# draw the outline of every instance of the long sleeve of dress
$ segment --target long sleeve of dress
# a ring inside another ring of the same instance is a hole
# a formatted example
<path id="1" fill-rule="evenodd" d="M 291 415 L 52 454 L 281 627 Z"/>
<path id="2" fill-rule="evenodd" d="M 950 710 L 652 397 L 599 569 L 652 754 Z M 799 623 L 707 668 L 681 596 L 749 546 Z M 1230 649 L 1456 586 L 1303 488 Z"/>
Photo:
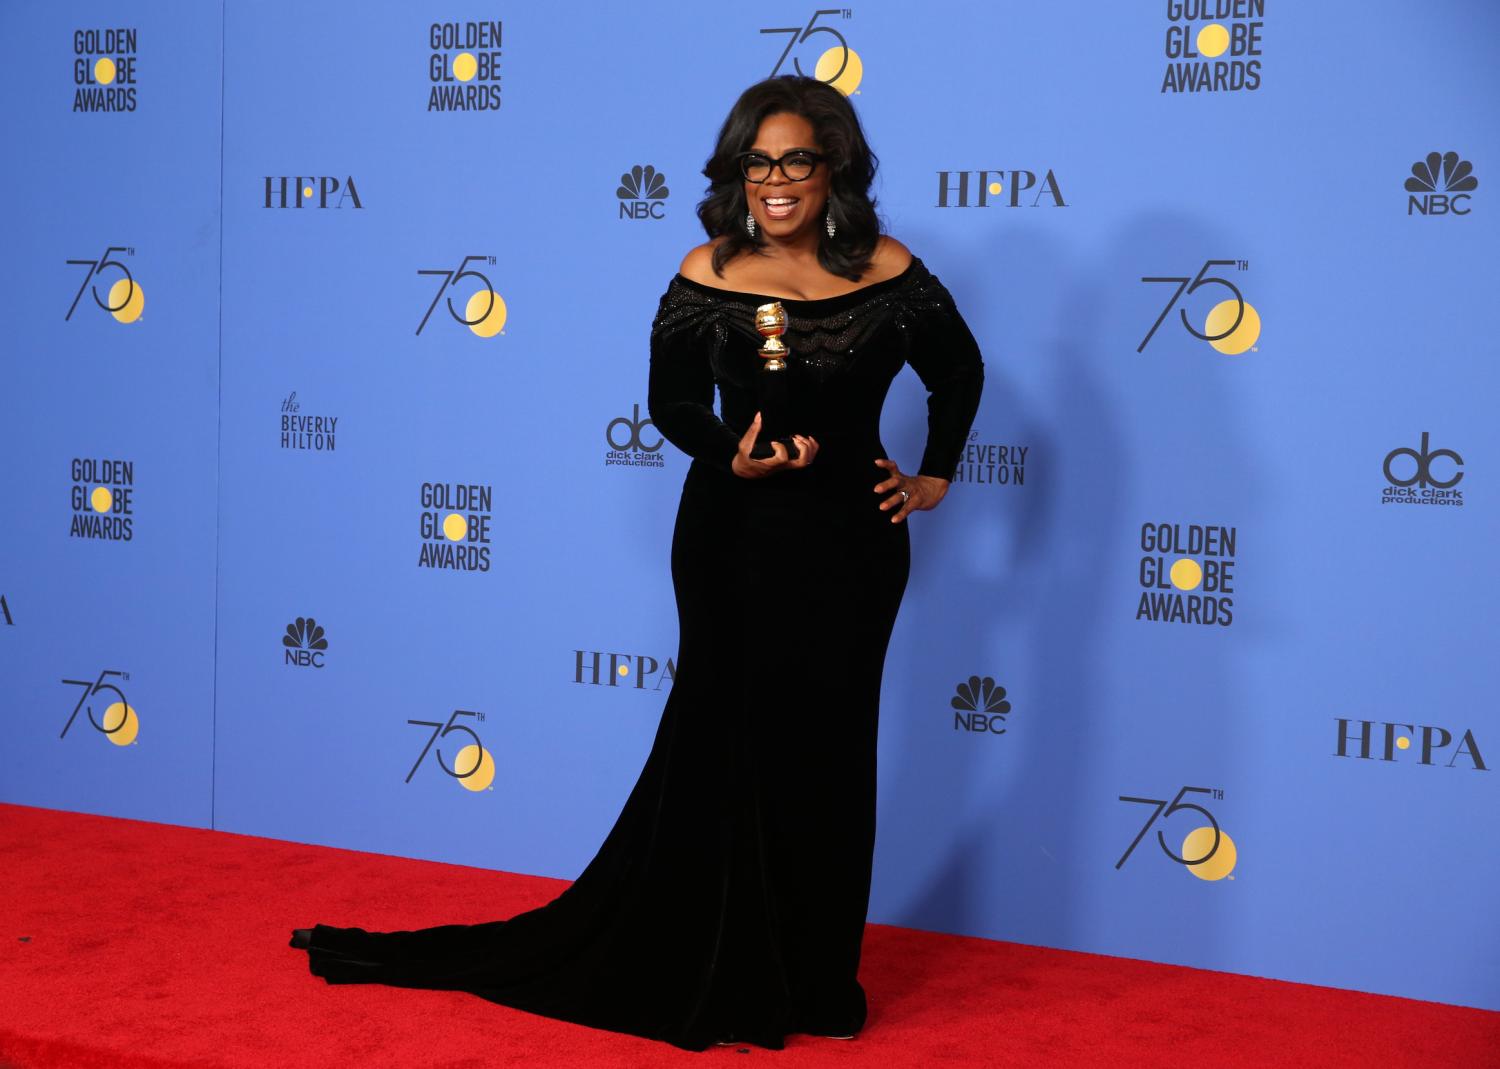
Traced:
<path id="1" fill-rule="evenodd" d="M 710 335 L 705 317 L 687 308 L 674 306 L 670 289 L 663 297 L 651 329 L 647 408 L 652 422 L 663 435 L 686 454 L 730 472 L 732 460 L 738 451 L 740 436 L 718 417 L 713 408 L 715 386 L 710 361 Z"/>
<path id="2" fill-rule="evenodd" d="M 918 474 L 952 479 L 979 405 L 984 379 L 984 365 L 978 344 L 945 286 L 931 274 L 908 306 L 911 311 L 903 323 L 908 343 L 907 360 L 928 391 L 928 436 Z"/>

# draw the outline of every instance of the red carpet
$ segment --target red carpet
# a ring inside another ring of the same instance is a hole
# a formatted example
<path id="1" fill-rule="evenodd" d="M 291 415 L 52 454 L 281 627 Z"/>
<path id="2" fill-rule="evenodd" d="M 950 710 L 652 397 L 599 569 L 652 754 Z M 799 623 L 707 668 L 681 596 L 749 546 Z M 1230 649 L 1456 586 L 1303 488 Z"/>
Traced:
<path id="1" fill-rule="evenodd" d="M 794 1035 L 783 1052 L 723 1046 L 698 1055 L 646 1040 L 535 1017 L 466 994 L 358 985 L 331 987 L 308 973 L 306 954 L 286 946 L 290 928 L 318 922 L 391 929 L 500 918 L 551 899 L 562 882 L 189 828 L 0 804 L 0 916 L 6 922 L 0 959 L 0 1067 L 333 1067 L 660 1066 L 772 1064 L 780 1066 L 1230 1066 L 1500 1066 L 1500 1013 L 876 925 L 867 934 L 861 977 L 872 1003 L 869 1024 L 853 1042 Z"/>

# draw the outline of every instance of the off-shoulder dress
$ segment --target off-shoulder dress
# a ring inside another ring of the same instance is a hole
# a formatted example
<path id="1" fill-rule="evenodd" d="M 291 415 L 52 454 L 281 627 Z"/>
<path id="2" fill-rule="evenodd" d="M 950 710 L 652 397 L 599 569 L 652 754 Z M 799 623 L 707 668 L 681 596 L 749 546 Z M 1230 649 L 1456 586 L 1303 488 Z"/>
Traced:
<path id="1" fill-rule="evenodd" d="M 883 663 L 911 564 L 908 526 L 879 509 L 880 412 L 894 376 L 909 362 L 928 392 L 927 439 L 916 473 L 951 478 L 979 404 L 984 372 L 980 349 L 943 283 L 915 256 L 901 273 L 833 298 L 798 300 L 723 289 L 675 275 L 662 296 L 650 332 L 648 409 L 659 432 L 691 458 L 676 514 L 670 561 L 680 627 L 676 676 L 641 774 L 594 859 L 554 901 L 505 920 L 386 932 L 320 924 L 295 934 L 291 945 L 308 949 L 310 970 L 328 981 L 461 990 L 531 1012 L 700 1050 L 726 1038 L 780 1050 L 788 1034 L 845 1035 L 861 1030 L 869 1008 L 857 975 L 870 891 L 876 816 L 876 742 Z M 790 430 L 818 438 L 814 463 L 754 480 L 735 475 L 729 465 L 756 410 L 755 374 L 761 374 L 754 308 L 778 298 L 788 315 Z"/>

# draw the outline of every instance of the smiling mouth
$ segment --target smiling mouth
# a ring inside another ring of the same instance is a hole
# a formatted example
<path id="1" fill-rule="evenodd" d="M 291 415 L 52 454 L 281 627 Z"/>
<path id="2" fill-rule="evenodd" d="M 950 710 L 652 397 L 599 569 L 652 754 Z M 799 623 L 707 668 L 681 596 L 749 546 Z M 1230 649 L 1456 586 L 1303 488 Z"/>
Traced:
<path id="1" fill-rule="evenodd" d="M 768 217 L 772 219 L 780 219 L 790 216 L 800 201 L 799 197 L 773 197 L 763 198 L 763 206 Z"/>

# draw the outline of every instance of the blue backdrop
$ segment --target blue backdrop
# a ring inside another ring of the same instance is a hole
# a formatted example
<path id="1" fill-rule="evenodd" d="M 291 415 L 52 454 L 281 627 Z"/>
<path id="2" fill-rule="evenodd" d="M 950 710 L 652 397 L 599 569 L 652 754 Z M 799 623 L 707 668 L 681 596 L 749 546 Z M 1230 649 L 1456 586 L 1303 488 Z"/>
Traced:
<path id="1" fill-rule="evenodd" d="M 803 69 L 850 92 L 881 162 L 875 193 L 887 223 L 950 287 L 987 356 L 987 389 L 965 459 L 940 510 L 913 516 L 914 570 L 884 674 L 874 920 L 1500 1009 L 1498 722 L 1485 667 L 1495 639 L 1495 356 L 1485 309 L 1493 305 L 1498 11 L 1484 3 L 1198 0 L 1127 4 L 866 3 L 852 8 L 430 3 L 9 3 L 0 8 L 3 353 L 0 581 L 0 799 L 570 878 L 590 859 L 639 773 L 670 685 L 678 635 L 666 552 L 686 461 L 645 419 L 647 332 L 659 295 L 700 232 L 694 213 L 714 135 L 738 92 L 766 74 Z M 881 431 L 894 456 L 914 470 L 925 435 L 924 393 L 908 370 L 893 389 Z"/>

